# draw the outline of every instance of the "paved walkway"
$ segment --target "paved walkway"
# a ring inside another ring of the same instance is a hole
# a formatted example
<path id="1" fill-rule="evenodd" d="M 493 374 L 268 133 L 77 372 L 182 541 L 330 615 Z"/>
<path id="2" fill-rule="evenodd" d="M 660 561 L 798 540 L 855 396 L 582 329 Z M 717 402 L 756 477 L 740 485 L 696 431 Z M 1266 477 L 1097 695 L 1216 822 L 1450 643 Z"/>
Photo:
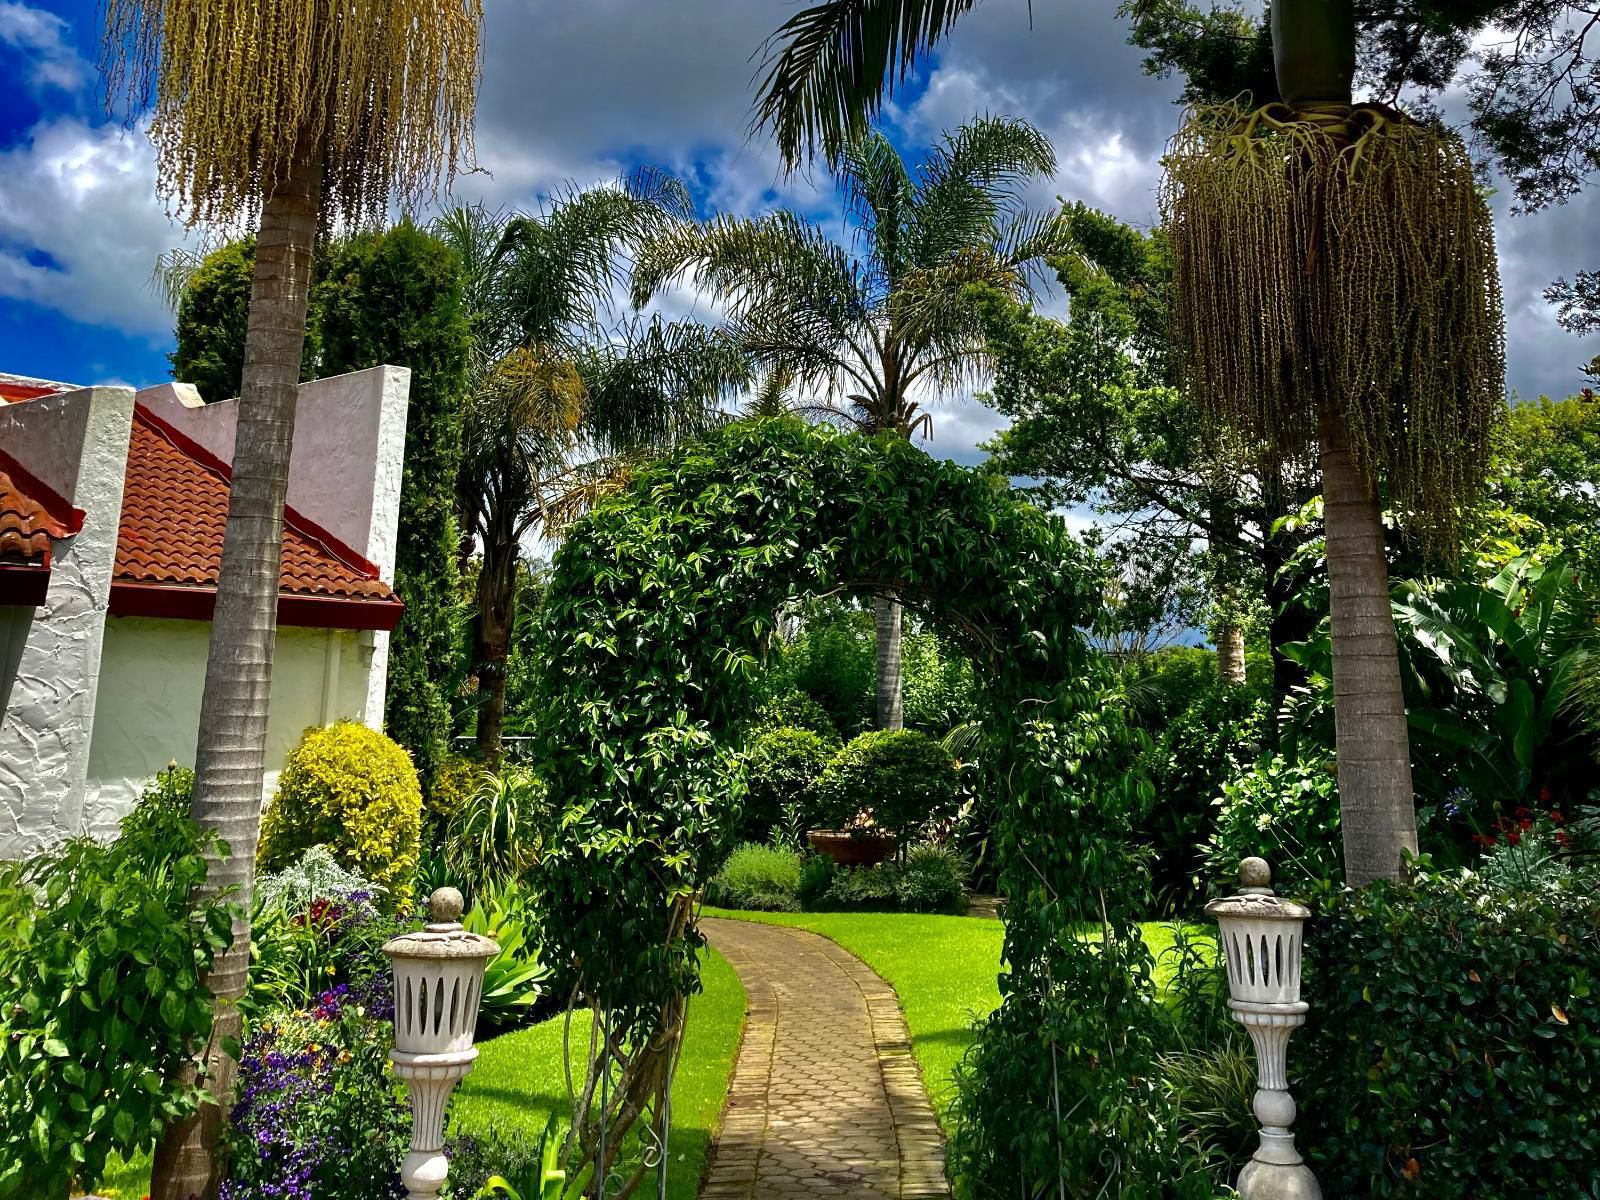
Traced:
<path id="1" fill-rule="evenodd" d="M 701 1200 L 800 1200 L 811 1197 L 857 1200 L 912 1200 L 948 1196 L 941 1134 L 925 1093 L 893 989 L 865 965 L 831 941 L 803 930 L 707 917 L 700 924 L 710 941 L 736 969 L 749 999 L 746 1028 Z"/>

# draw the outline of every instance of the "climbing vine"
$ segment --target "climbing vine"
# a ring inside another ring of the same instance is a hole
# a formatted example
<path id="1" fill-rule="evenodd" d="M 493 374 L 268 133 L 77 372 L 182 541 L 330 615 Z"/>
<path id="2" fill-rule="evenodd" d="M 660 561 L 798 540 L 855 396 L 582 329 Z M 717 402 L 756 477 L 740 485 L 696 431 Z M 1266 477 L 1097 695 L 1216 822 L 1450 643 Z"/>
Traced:
<path id="1" fill-rule="evenodd" d="M 1128 770 L 1137 739 L 1106 702 L 1109 677 L 1081 638 L 1102 595 L 1099 565 L 1058 519 L 1013 497 L 1004 479 L 932 459 L 899 438 L 862 439 L 788 420 L 732 424 L 646 470 L 575 529 L 556 556 L 539 634 L 543 762 L 556 822 L 531 880 L 546 952 L 575 969 L 580 996 L 596 1011 L 595 1054 L 577 1113 L 578 1188 L 611 1175 L 628 1128 L 664 1095 L 683 1020 L 683 998 L 696 988 L 695 900 L 736 826 L 742 789 L 737 732 L 750 713 L 761 653 L 785 601 L 824 593 L 890 591 L 947 632 L 974 661 L 991 747 L 1010 909 L 1002 1008 L 990 1032 L 1034 1020 L 1032 1040 L 1058 1057 L 1057 1070 L 1019 1084 L 1013 1100 L 1037 1106 L 1043 1121 L 1021 1122 L 997 1111 L 972 1115 L 995 1131 L 966 1157 L 975 1170 L 1014 1126 L 1040 1141 L 1026 1167 L 1067 1159 L 1078 1175 L 1099 1173 L 1120 1191 L 1127 1167 L 1107 1164 L 1106 1146 L 1121 1139 L 1120 1158 L 1136 1162 L 1162 1102 L 1151 1095 L 1149 961 L 1132 918 L 1137 876 L 1121 848 L 1144 795 Z M 606 1194 L 636 1185 L 638 1173 Z"/>

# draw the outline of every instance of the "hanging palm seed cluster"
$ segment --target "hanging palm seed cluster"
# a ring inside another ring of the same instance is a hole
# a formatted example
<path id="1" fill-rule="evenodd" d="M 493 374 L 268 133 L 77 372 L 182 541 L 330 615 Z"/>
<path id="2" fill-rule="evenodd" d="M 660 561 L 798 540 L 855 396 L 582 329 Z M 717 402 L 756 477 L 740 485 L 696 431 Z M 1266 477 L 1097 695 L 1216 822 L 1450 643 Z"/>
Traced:
<path id="1" fill-rule="evenodd" d="M 190 223 L 233 225 L 251 220 L 271 187 L 287 177 L 298 157 L 321 151 L 324 171 L 325 215 L 358 223 L 382 219 L 391 193 L 408 200 L 432 195 L 442 161 L 448 174 L 472 156 L 472 123 L 476 101 L 481 0 L 108 0 L 103 64 L 112 97 L 126 97 L 136 111 L 154 102 L 150 123 L 165 198 Z"/>
<path id="2" fill-rule="evenodd" d="M 1342 417 L 1362 470 L 1387 485 L 1389 504 L 1422 545 L 1444 550 L 1453 544 L 1461 510 L 1481 488 L 1491 429 L 1503 410 L 1504 331 L 1491 219 L 1465 147 L 1453 133 L 1377 104 L 1296 110 L 1277 103 L 1249 111 L 1232 104 L 1193 110 L 1171 145 L 1161 206 L 1175 261 L 1174 316 L 1186 383 L 1219 439 L 1288 457 L 1303 455 L 1315 444 L 1319 405 Z"/>

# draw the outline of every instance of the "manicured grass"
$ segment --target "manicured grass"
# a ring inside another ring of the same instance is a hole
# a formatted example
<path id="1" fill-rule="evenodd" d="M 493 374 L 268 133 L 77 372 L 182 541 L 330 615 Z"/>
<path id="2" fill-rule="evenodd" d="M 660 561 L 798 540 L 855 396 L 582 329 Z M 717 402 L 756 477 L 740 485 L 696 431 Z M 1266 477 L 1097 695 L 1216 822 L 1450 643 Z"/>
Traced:
<path id="1" fill-rule="evenodd" d="M 734 972 L 721 956 L 709 950 L 702 964 L 703 993 L 691 999 L 683 1051 L 672 1091 L 672 1127 L 668 1184 L 669 1200 L 694 1200 L 703 1170 L 705 1157 L 718 1122 L 739 1043 L 745 1011 L 745 994 Z M 543 1132 L 550 1113 L 570 1114 L 564 1075 L 562 1045 L 563 1019 L 559 1016 L 528 1028 L 483 1042 L 474 1069 L 458 1089 L 449 1108 L 453 1127 L 483 1136 L 493 1130 L 535 1139 Z M 150 1162 L 147 1155 L 109 1171 L 100 1193 L 118 1200 L 138 1200 L 149 1190 Z"/>
<path id="2" fill-rule="evenodd" d="M 701 971 L 704 991 L 690 1001 L 683 1051 L 672 1090 L 672 1125 L 667 1194 L 671 1200 L 694 1200 L 712 1136 L 716 1130 L 738 1048 L 745 1010 L 745 994 L 734 972 L 720 955 L 708 949 Z M 563 1067 L 563 1019 L 559 1016 L 538 1025 L 485 1042 L 473 1071 L 462 1084 L 450 1106 L 455 1128 L 480 1135 L 495 1130 L 538 1138 L 552 1112 L 567 1116 L 570 1112 Z M 588 1029 L 575 1018 L 574 1038 L 585 1037 Z"/>
<path id="3" fill-rule="evenodd" d="M 953 1071 L 975 1038 L 974 1024 L 999 1006 L 998 977 L 1004 928 L 999 921 L 968 917 L 879 913 L 771 913 L 735 912 L 706 908 L 705 914 L 804 928 L 834 940 L 861 959 L 891 985 L 899 997 L 931 1102 L 943 1122 L 954 1098 Z M 1157 981 L 1165 985 L 1164 952 L 1171 947 L 1174 934 L 1170 925 L 1153 922 L 1142 925 L 1143 937 L 1157 961 Z"/>

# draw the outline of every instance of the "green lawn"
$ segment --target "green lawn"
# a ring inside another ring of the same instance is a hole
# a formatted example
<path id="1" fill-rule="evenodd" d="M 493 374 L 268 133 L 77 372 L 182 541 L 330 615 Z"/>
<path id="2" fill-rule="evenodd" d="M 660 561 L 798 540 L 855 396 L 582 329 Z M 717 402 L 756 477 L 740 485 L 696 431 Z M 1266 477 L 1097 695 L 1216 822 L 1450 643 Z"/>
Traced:
<path id="1" fill-rule="evenodd" d="M 667 1190 L 670 1200 L 694 1200 L 712 1136 L 716 1129 L 739 1044 L 745 1009 L 745 994 L 734 972 L 721 956 L 710 950 L 702 966 L 703 992 L 691 1000 L 682 1056 L 672 1090 L 672 1126 Z M 461 1085 L 451 1107 L 453 1123 L 463 1131 L 484 1134 L 495 1128 L 539 1136 L 551 1112 L 569 1113 L 562 1054 L 562 1018 L 556 1017 L 541 1024 L 485 1042 L 473 1071 Z"/>
<path id="2" fill-rule="evenodd" d="M 739 1043 L 745 1009 L 745 995 L 736 975 L 721 956 L 710 950 L 702 965 L 703 993 L 691 999 L 682 1057 L 672 1090 L 673 1118 L 668 1176 L 670 1200 L 694 1200 L 710 1141 L 716 1129 Z M 474 1069 L 458 1089 L 451 1103 L 451 1123 L 463 1131 L 487 1135 L 492 1129 L 538 1137 L 552 1112 L 569 1113 L 562 1058 L 562 1017 L 484 1042 Z M 99 1191 L 120 1200 L 138 1200 L 149 1190 L 149 1157 L 113 1166 Z"/>
<path id="3" fill-rule="evenodd" d="M 830 938 L 867 963 L 893 987 L 899 997 L 932 1105 L 944 1122 L 954 1095 L 953 1072 L 974 1039 L 974 1023 L 997 1008 L 1000 998 L 997 984 L 1004 928 L 999 921 L 968 917 L 879 913 L 770 913 L 736 912 L 707 908 L 705 914 L 804 928 Z M 1171 926 L 1150 921 L 1142 926 L 1144 940 L 1158 960 L 1157 981 L 1164 984 L 1163 955 L 1173 942 Z"/>

